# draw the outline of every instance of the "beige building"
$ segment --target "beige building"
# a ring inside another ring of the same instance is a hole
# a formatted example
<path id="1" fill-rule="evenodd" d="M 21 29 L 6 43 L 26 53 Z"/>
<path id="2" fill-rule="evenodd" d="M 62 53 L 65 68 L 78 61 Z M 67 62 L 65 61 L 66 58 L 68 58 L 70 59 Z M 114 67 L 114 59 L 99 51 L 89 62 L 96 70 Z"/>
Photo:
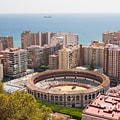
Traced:
<path id="1" fill-rule="evenodd" d="M 54 54 L 53 55 L 49 55 L 49 69 L 53 70 L 54 69 L 58 69 L 58 55 Z"/>
<path id="2" fill-rule="evenodd" d="M 3 50 L 5 50 L 7 48 L 13 48 L 14 46 L 13 41 L 13 37 L 11 36 L 3 36 L 5 37 L 1 36 L 0 39 L 0 51 Z"/>
<path id="3" fill-rule="evenodd" d="M 68 33 L 60 32 L 59 31 L 58 36 L 59 36 L 63 38 L 63 49 L 65 46 L 65 48 L 69 46 L 70 45 L 78 45 L 79 41 L 78 35 L 71 32 Z"/>
<path id="4" fill-rule="evenodd" d="M 80 53 L 79 49 L 79 45 L 75 45 L 77 46 L 71 46 L 68 48 L 64 48 L 58 51 L 59 59 L 59 69 L 69 69 L 74 68 L 79 65 L 79 51 Z"/>
<path id="5" fill-rule="evenodd" d="M 103 67 L 103 62 L 104 58 L 103 60 L 104 54 L 104 43 L 96 41 L 93 41 L 91 45 L 87 46 L 84 46 L 82 47 L 83 49 L 82 53 L 83 51 L 82 55 L 83 53 L 83 65 L 90 65 L 92 62 L 95 66 L 102 67 Z"/>
<path id="6" fill-rule="evenodd" d="M 17 49 L 13 48 L 9 48 L 11 49 L 7 49 L 5 50 L 0 52 L 1 55 L 3 55 L 3 61 L 2 59 L 3 67 L 4 75 L 7 76 L 14 78 L 19 77 L 24 75 L 27 69 L 27 51 L 23 49 L 15 48 Z"/>
<path id="7" fill-rule="evenodd" d="M 46 44 L 50 45 L 51 43 L 51 38 L 55 35 L 57 34 L 53 32 L 40 32 L 34 33 L 30 31 L 26 31 L 22 33 L 21 36 L 22 48 L 25 49 L 30 46 L 33 45 L 37 45 L 42 46 Z"/>
<path id="8" fill-rule="evenodd" d="M 32 32 L 30 31 L 26 31 L 22 33 L 21 36 L 21 45 L 23 49 L 26 49 L 27 47 L 32 45 Z"/>
<path id="9" fill-rule="evenodd" d="M 28 68 L 34 68 L 32 69 L 36 68 L 39 68 L 42 63 L 43 65 L 43 50 L 40 46 L 36 45 L 32 45 L 26 48 L 27 50 L 27 56 L 28 64 Z"/>
<path id="10" fill-rule="evenodd" d="M 45 44 L 50 45 L 62 44 L 64 48 L 65 47 L 66 47 L 70 45 L 78 45 L 78 41 L 79 41 L 78 39 L 78 35 L 70 32 L 68 33 L 59 32 L 58 34 L 54 32 L 40 32 L 34 33 L 30 31 L 24 31 L 21 35 L 22 48 L 25 49 L 26 49 L 26 47 L 33 45 L 35 45 L 44 46 Z"/>
<path id="11" fill-rule="evenodd" d="M 113 44 L 120 45 L 120 31 L 116 31 L 112 32 L 104 32 L 102 35 L 102 39 L 105 44 Z"/>
<path id="12" fill-rule="evenodd" d="M 49 55 L 51 55 L 55 53 L 57 51 L 61 49 L 62 49 L 62 45 L 57 44 L 57 45 L 52 46 L 48 45 L 40 46 L 36 45 L 32 45 L 26 48 L 27 50 L 28 65 L 28 68 L 38 68 L 41 66 L 39 65 L 44 65 L 48 66 L 49 64 Z"/>
<path id="13" fill-rule="evenodd" d="M 3 55 L 0 55 L 0 81 L 4 80 L 3 79 L 3 64 L 1 62 L 3 58 Z"/>
<path id="14" fill-rule="evenodd" d="M 120 82 L 120 47 L 117 45 L 112 44 L 108 44 L 105 46 L 104 55 L 104 69 L 103 69 L 105 74 L 109 76 L 111 79 L 112 80 L 115 82 Z"/>

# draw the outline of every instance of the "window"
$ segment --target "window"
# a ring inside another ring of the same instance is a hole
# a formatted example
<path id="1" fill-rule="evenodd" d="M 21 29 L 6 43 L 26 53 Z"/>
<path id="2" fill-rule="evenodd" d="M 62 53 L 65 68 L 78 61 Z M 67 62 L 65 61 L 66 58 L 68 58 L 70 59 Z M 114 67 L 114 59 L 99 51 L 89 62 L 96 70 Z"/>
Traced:
<path id="1" fill-rule="evenodd" d="M 60 101 L 62 101 L 63 97 L 61 95 L 60 97 Z"/>
<path id="2" fill-rule="evenodd" d="M 89 95 L 89 99 L 91 99 L 91 95 Z"/>
<path id="3" fill-rule="evenodd" d="M 87 100 L 87 95 L 85 95 L 85 100 Z"/>
<path id="4" fill-rule="evenodd" d="M 69 95 L 67 98 L 67 101 L 70 101 L 71 97 Z"/>
<path id="5" fill-rule="evenodd" d="M 38 99 L 40 97 L 40 93 L 38 93 Z"/>
<path id="6" fill-rule="evenodd" d="M 76 100 L 79 100 L 79 96 L 76 96 Z"/>
<path id="7" fill-rule="evenodd" d="M 58 96 L 55 96 L 55 100 L 58 101 Z"/>
<path id="8" fill-rule="evenodd" d="M 54 100 L 54 96 L 52 94 L 51 99 L 52 100 Z"/>

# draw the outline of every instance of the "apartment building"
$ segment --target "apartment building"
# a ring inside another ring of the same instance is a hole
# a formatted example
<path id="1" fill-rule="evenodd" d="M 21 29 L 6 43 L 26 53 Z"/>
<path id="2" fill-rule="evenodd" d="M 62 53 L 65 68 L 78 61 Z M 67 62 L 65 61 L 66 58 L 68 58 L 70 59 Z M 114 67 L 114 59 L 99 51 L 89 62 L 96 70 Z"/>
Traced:
<path id="1" fill-rule="evenodd" d="M 53 32 L 40 32 L 34 33 L 30 31 L 24 31 L 21 35 L 22 48 L 25 49 L 30 46 L 33 45 L 37 45 L 42 46 L 46 44 L 50 45 L 51 43 L 51 38 L 55 35 L 57 34 Z"/>
<path id="2" fill-rule="evenodd" d="M 71 46 L 68 48 L 64 48 L 58 51 L 59 59 L 59 69 L 67 69 L 76 68 L 74 67 L 78 66 L 79 62 L 79 45 L 75 45 L 77 46 Z"/>
<path id="3" fill-rule="evenodd" d="M 26 48 L 27 50 L 27 56 L 28 64 L 28 68 L 33 68 L 31 69 L 39 68 L 41 64 L 45 63 L 43 61 L 43 50 L 40 46 L 36 45 L 32 45 Z"/>
<path id="4" fill-rule="evenodd" d="M 104 53 L 104 68 L 103 69 L 105 74 L 109 76 L 111 79 L 112 80 L 115 82 L 120 82 L 120 47 L 117 45 L 112 44 L 108 44 L 105 46 Z"/>
<path id="5" fill-rule="evenodd" d="M 106 44 L 115 44 L 120 46 L 120 31 L 116 31 L 112 32 L 104 32 L 102 35 L 102 41 Z"/>
<path id="6" fill-rule="evenodd" d="M 15 48 L 9 48 L 11 49 L 7 49 L 3 51 L 0 51 L 0 54 L 3 55 L 2 63 L 3 65 L 3 71 L 5 76 L 10 76 L 8 77 L 16 78 L 24 75 L 27 69 L 27 51 L 23 49 Z"/>
<path id="7" fill-rule="evenodd" d="M 52 54 L 54 55 L 49 55 L 49 68 L 50 70 L 57 69 L 58 69 L 58 55 L 56 54 Z"/>
<path id="8" fill-rule="evenodd" d="M 90 44 L 92 45 L 86 46 L 82 46 L 83 61 L 83 65 L 90 65 L 92 63 L 97 67 L 103 67 L 104 53 L 104 43 L 98 41 L 94 41 Z"/>
<path id="9" fill-rule="evenodd" d="M 3 64 L 1 62 L 3 58 L 3 55 L 0 55 L 0 81 L 4 80 L 3 79 Z"/>
<path id="10" fill-rule="evenodd" d="M 21 43 L 22 49 L 26 49 L 27 47 L 32 45 L 32 32 L 30 31 L 24 31 L 21 35 Z"/>
<path id="11" fill-rule="evenodd" d="M 42 46 L 43 52 L 43 57 L 44 65 L 49 65 L 49 55 L 51 55 L 55 53 L 57 51 L 61 49 L 62 49 L 62 45 L 58 44 L 53 46 L 46 45 Z"/>
<path id="12" fill-rule="evenodd" d="M 66 33 L 62 32 L 60 32 L 59 31 L 58 36 L 62 37 L 63 41 L 63 48 L 65 48 L 69 46 L 70 45 L 78 45 L 79 41 L 79 39 L 78 35 L 71 32 Z"/>
<path id="13" fill-rule="evenodd" d="M 13 37 L 11 36 L 0 36 L 0 51 L 3 50 L 5 50 L 7 48 L 13 48 L 14 46 L 13 41 Z"/>

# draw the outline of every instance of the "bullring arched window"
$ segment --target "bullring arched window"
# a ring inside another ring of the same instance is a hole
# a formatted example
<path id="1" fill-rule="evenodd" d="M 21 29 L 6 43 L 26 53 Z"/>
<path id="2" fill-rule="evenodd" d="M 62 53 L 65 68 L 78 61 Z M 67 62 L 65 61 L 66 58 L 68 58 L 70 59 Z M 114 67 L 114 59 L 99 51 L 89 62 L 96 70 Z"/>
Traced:
<path id="1" fill-rule="evenodd" d="M 79 96 L 76 96 L 76 100 L 79 100 Z"/>
<path id="2" fill-rule="evenodd" d="M 89 99 L 91 99 L 91 93 L 89 96 Z"/>
<path id="3" fill-rule="evenodd" d="M 40 97 L 40 93 L 38 93 L 38 99 Z"/>
<path id="4" fill-rule="evenodd" d="M 95 98 L 95 94 L 93 94 L 92 96 L 93 100 Z"/>
<path id="5" fill-rule="evenodd" d="M 44 95 L 44 99 L 46 99 L 46 95 Z"/>
<path id="6" fill-rule="evenodd" d="M 70 101 L 71 97 L 69 95 L 67 98 L 67 101 Z"/>
<path id="7" fill-rule="evenodd" d="M 62 101 L 63 97 L 61 95 L 60 97 L 60 101 Z"/>
<path id="8" fill-rule="evenodd" d="M 43 98 L 43 94 L 41 94 L 41 98 Z"/>
<path id="9" fill-rule="evenodd" d="M 52 94 L 51 99 L 52 100 L 54 100 L 54 96 Z"/>
<path id="10" fill-rule="evenodd" d="M 85 100 L 87 100 L 87 95 L 85 95 Z"/>
<path id="11" fill-rule="evenodd" d="M 58 96 L 55 96 L 55 100 L 58 100 Z"/>

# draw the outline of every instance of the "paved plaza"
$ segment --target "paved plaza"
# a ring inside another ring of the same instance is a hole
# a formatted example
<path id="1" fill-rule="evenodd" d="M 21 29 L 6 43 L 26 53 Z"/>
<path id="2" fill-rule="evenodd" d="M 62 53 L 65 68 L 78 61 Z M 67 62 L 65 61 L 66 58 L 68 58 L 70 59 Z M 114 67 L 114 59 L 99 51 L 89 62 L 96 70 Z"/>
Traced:
<path id="1" fill-rule="evenodd" d="M 32 73 L 22 77 L 15 79 L 5 82 L 4 83 L 4 88 L 5 92 L 10 93 L 17 90 L 26 90 L 26 84 L 27 80 L 31 78 L 31 77 L 37 73 L 36 71 L 36 73 Z"/>

